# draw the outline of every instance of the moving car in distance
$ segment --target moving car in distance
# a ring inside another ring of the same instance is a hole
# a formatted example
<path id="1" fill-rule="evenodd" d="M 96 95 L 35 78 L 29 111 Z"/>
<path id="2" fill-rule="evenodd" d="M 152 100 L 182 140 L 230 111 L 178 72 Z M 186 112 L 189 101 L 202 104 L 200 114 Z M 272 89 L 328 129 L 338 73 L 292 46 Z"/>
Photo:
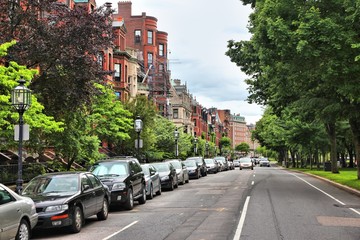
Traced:
<path id="1" fill-rule="evenodd" d="M 155 168 L 155 167 L 150 164 L 141 164 L 141 166 L 145 176 L 146 188 L 146 195 L 148 199 L 152 199 L 156 193 L 156 195 L 161 195 L 161 183 L 160 176 L 158 172 Z"/>
<path id="2" fill-rule="evenodd" d="M 270 167 L 270 161 L 266 158 L 260 158 L 259 161 L 259 166 L 262 167 Z"/>
<path id="3" fill-rule="evenodd" d="M 80 232 L 85 221 L 89 216 L 97 215 L 98 220 L 106 220 L 108 216 L 109 204 L 110 197 L 108 188 L 102 184 L 98 178 L 89 172 L 58 172 L 41 175 L 36 177 L 31 180 L 23 191 L 21 195 L 32 198 L 35 203 L 39 218 L 35 228 L 51 228 L 68 227 L 71 232 L 76 233 Z"/>
<path id="4" fill-rule="evenodd" d="M 4 185 L 0 183 L 0 240 L 21 239 L 30 239 L 32 229 L 34 228 L 38 220 L 38 215 L 36 211 L 35 205 L 32 199 L 27 197 L 21 196 L 17 194 L 13 191 Z"/>
<path id="5" fill-rule="evenodd" d="M 156 169 L 159 173 L 161 181 L 161 187 L 164 188 L 171 190 L 171 191 L 178 187 L 178 182 L 176 170 L 170 162 L 155 162 L 157 163 L 152 163 L 152 164 Z"/>
<path id="6" fill-rule="evenodd" d="M 248 168 L 249 169 L 253 170 L 253 166 L 254 166 L 252 159 L 249 157 L 242 157 L 244 158 L 240 158 L 240 164 L 239 166 L 240 170 Z"/>
<path id="7" fill-rule="evenodd" d="M 136 200 L 141 204 L 145 204 L 147 199 L 146 194 L 146 185 L 144 173 L 139 162 L 136 158 L 132 157 L 112 157 L 114 158 L 105 159 L 100 161 L 96 163 L 92 166 L 91 171 L 110 189 L 111 195 L 111 205 L 123 207 L 128 210 L 133 209 L 134 205 L 134 200 Z"/>

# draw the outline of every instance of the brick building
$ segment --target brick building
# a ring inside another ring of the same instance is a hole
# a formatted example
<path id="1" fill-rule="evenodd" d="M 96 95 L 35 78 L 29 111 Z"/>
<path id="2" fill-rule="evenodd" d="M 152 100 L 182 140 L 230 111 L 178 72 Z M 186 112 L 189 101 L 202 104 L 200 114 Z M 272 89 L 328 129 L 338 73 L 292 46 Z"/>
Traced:
<path id="1" fill-rule="evenodd" d="M 168 44 L 167 39 L 168 33 L 157 30 L 157 18 L 151 16 L 147 16 L 145 12 L 140 15 L 132 15 L 132 3 L 129 1 L 120 1 L 118 4 L 118 13 L 114 14 L 114 19 L 123 18 L 127 29 L 126 42 L 127 47 L 138 50 L 138 57 L 140 68 L 140 72 L 146 72 L 144 77 L 139 74 L 138 83 L 143 84 L 147 84 L 149 92 L 149 98 L 155 102 L 160 114 L 168 118 L 170 114 L 169 99 L 169 91 L 171 86 L 170 81 L 170 72 L 168 68 L 167 49 Z"/>

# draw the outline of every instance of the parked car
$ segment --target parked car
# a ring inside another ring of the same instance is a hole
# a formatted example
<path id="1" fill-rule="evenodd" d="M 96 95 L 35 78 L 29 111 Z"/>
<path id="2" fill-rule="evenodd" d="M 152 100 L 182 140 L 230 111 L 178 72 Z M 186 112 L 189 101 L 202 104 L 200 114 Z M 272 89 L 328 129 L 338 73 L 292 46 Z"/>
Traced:
<path id="1" fill-rule="evenodd" d="M 187 168 L 183 165 L 181 161 L 177 159 L 168 159 L 164 161 L 166 162 L 170 162 L 176 170 L 177 174 L 178 182 L 178 184 L 184 185 L 184 184 L 189 182 L 189 176 Z"/>
<path id="2" fill-rule="evenodd" d="M 243 157 L 245 158 L 240 158 L 240 164 L 239 166 L 240 170 L 245 169 L 243 168 L 248 168 L 252 170 L 253 170 L 253 166 L 254 166 L 252 159 L 248 157 Z"/>
<path id="3" fill-rule="evenodd" d="M 195 157 L 190 157 L 185 160 L 196 160 L 199 165 L 200 165 L 201 175 L 202 177 L 207 176 L 207 170 L 205 162 L 203 157 L 202 156 L 199 156 Z"/>
<path id="4" fill-rule="evenodd" d="M 9 188 L 2 184 L 0 184 L 0 240 L 19 239 L 30 239 L 31 234 L 32 230 L 35 226 L 38 220 L 38 215 L 36 212 L 35 204 L 31 198 L 25 197 L 19 195 Z"/>
<path id="5" fill-rule="evenodd" d="M 146 183 L 144 173 L 141 167 L 139 162 L 136 158 L 130 157 L 115 157 L 99 161 L 92 166 L 91 171 L 110 189 L 111 193 L 111 204 L 117 206 L 123 207 L 128 210 L 133 209 L 134 205 L 134 200 L 137 200 L 139 204 L 146 204 Z"/>
<path id="6" fill-rule="evenodd" d="M 158 172 L 155 167 L 150 164 L 142 164 L 141 166 L 145 176 L 146 188 L 146 195 L 148 199 L 152 199 L 153 198 L 155 193 L 157 194 L 155 195 L 161 195 L 161 183 L 160 176 Z"/>
<path id="7" fill-rule="evenodd" d="M 194 178 L 195 179 L 199 179 L 201 176 L 201 167 L 197 162 L 196 160 L 186 160 L 182 162 L 184 163 L 184 164 L 187 168 L 189 176 L 190 179 Z"/>
<path id="8" fill-rule="evenodd" d="M 21 195 L 32 198 L 35 203 L 38 214 L 38 222 L 35 228 L 57 228 L 66 226 L 74 233 L 80 232 L 85 221 L 89 216 L 97 215 L 98 220 L 106 220 L 108 216 L 108 212 L 110 199 L 110 193 L 108 188 L 100 182 L 96 176 L 89 172 L 57 172 L 37 176 L 31 180 L 23 191 Z"/>
<path id="9" fill-rule="evenodd" d="M 235 169 L 234 164 L 232 160 L 228 160 L 228 166 L 229 170 L 234 170 Z"/>
<path id="10" fill-rule="evenodd" d="M 240 163 L 240 159 L 236 159 L 232 162 L 234 163 L 234 167 L 239 167 Z"/>
<path id="11" fill-rule="evenodd" d="M 164 188 L 171 190 L 171 191 L 178 187 L 178 182 L 176 170 L 170 162 L 157 162 L 151 164 L 156 168 L 159 173 L 161 181 L 161 187 Z"/>
<path id="12" fill-rule="evenodd" d="M 215 173 L 219 172 L 219 168 L 218 161 L 217 163 L 214 159 L 210 158 L 206 158 L 208 159 L 204 159 L 206 164 L 208 174 L 209 173 Z"/>
<path id="13" fill-rule="evenodd" d="M 222 165 L 223 170 L 229 170 L 228 160 L 224 157 L 222 156 L 217 156 L 215 157 L 214 158 L 214 159 L 221 162 L 223 166 Z"/>
<path id="14" fill-rule="evenodd" d="M 259 166 L 261 167 L 265 166 L 263 167 L 270 167 L 270 161 L 266 158 L 261 158 L 259 161 Z"/>

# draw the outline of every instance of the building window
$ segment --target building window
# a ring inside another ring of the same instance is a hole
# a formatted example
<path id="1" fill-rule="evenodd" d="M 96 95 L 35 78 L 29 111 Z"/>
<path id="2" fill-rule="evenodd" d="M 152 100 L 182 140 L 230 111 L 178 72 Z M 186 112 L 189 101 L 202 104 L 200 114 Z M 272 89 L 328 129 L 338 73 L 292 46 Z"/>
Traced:
<path id="1" fill-rule="evenodd" d="M 159 44 L 159 56 L 164 56 L 164 44 Z"/>
<path id="2" fill-rule="evenodd" d="M 135 43 L 141 43 L 141 30 L 135 30 L 134 35 Z"/>
<path id="3" fill-rule="evenodd" d="M 115 71 L 114 76 L 115 81 L 120 82 L 121 80 L 121 64 L 115 64 L 114 66 L 115 70 L 114 68 Z"/>
<path id="4" fill-rule="evenodd" d="M 98 53 L 97 60 L 97 61 L 103 70 L 104 59 L 103 54 L 103 53 Z"/>
<path id="5" fill-rule="evenodd" d="M 148 66 L 150 67 L 151 64 L 153 64 L 153 53 L 149 53 L 147 54 L 148 58 Z"/>
<path id="6" fill-rule="evenodd" d="M 121 99 L 121 92 L 115 92 L 115 94 L 117 98 L 117 99 Z"/>
<path id="7" fill-rule="evenodd" d="M 159 72 L 163 72 L 164 70 L 164 64 L 160 63 L 159 66 Z"/>
<path id="8" fill-rule="evenodd" d="M 153 44 L 153 31 L 149 30 L 147 32 L 147 43 L 149 44 Z"/>
<path id="9" fill-rule="evenodd" d="M 178 119 L 179 118 L 178 113 L 178 109 L 173 109 L 173 117 L 174 119 Z"/>

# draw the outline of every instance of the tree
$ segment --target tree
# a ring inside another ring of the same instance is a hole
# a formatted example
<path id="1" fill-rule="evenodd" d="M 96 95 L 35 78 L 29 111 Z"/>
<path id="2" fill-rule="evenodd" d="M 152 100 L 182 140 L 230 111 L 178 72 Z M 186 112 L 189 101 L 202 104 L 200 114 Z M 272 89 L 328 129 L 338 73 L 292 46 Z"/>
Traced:
<path id="1" fill-rule="evenodd" d="M 17 38 L 19 43 L 10 50 L 6 62 L 14 61 L 32 68 L 37 68 L 41 70 L 33 80 L 30 87 L 37 95 L 40 101 L 45 107 L 45 112 L 54 116 L 56 120 L 60 120 L 67 112 L 84 110 L 83 106 L 91 104 L 91 97 L 98 92 L 93 83 L 103 81 L 108 73 L 102 70 L 101 57 L 102 51 L 112 47 L 112 23 L 110 17 L 113 10 L 101 7 L 90 12 L 82 7 L 77 6 L 72 10 L 67 5 L 54 0 L 24 1 L 10 0 L 0 0 L 0 11 L 1 15 L 0 28 L 0 44 Z"/>
<path id="2" fill-rule="evenodd" d="M 235 147 L 235 150 L 245 154 L 246 156 L 250 151 L 250 147 L 248 143 L 242 142 L 244 143 L 241 143 Z"/>
<path id="3" fill-rule="evenodd" d="M 247 81 L 250 93 L 249 100 L 269 105 L 273 108 L 274 113 L 280 116 L 282 111 L 288 107 L 296 109 L 298 113 L 306 113 L 306 120 L 310 122 L 319 120 L 323 123 L 328 135 L 331 147 L 332 172 L 337 173 L 336 134 L 336 121 L 348 118 L 351 124 L 355 143 L 360 139 L 360 130 L 358 133 L 359 105 L 359 87 L 358 82 L 360 66 L 355 62 L 356 52 L 352 47 L 352 43 L 360 43 L 358 34 L 359 30 L 357 4 L 353 1 L 330 0 L 332 1 L 316 1 L 243 1 L 244 5 L 251 3 L 255 10 L 250 19 L 250 31 L 253 35 L 252 40 L 239 42 L 229 41 L 227 55 L 243 69 L 250 77 Z M 360 168 L 358 168 L 358 177 L 360 180 Z M 358 148 L 360 154 L 360 143 Z"/>
<path id="4" fill-rule="evenodd" d="M 4 148 L 15 148 L 17 144 L 14 140 L 14 126 L 17 122 L 19 118 L 18 114 L 12 107 L 10 103 L 11 99 L 10 100 L 11 91 L 18 85 L 17 80 L 22 79 L 27 80 L 25 85 L 29 85 L 30 80 L 37 74 L 37 70 L 32 69 L 28 69 L 24 66 L 20 65 L 12 61 L 5 66 L 0 65 L 0 139 L 2 139 L 0 143 L 5 145 Z M 29 152 L 36 153 L 41 155 L 46 147 L 51 146 L 51 138 L 63 131 L 63 123 L 55 121 L 53 117 L 43 114 L 44 106 L 38 102 L 36 94 L 32 94 L 32 105 L 24 114 L 24 122 L 30 125 L 30 137 L 31 141 L 26 141 L 24 146 L 26 147 Z M 0 54 L 1 60 L 7 56 L 8 49 L 16 44 L 16 41 L 11 42 L 0 45 Z"/>

